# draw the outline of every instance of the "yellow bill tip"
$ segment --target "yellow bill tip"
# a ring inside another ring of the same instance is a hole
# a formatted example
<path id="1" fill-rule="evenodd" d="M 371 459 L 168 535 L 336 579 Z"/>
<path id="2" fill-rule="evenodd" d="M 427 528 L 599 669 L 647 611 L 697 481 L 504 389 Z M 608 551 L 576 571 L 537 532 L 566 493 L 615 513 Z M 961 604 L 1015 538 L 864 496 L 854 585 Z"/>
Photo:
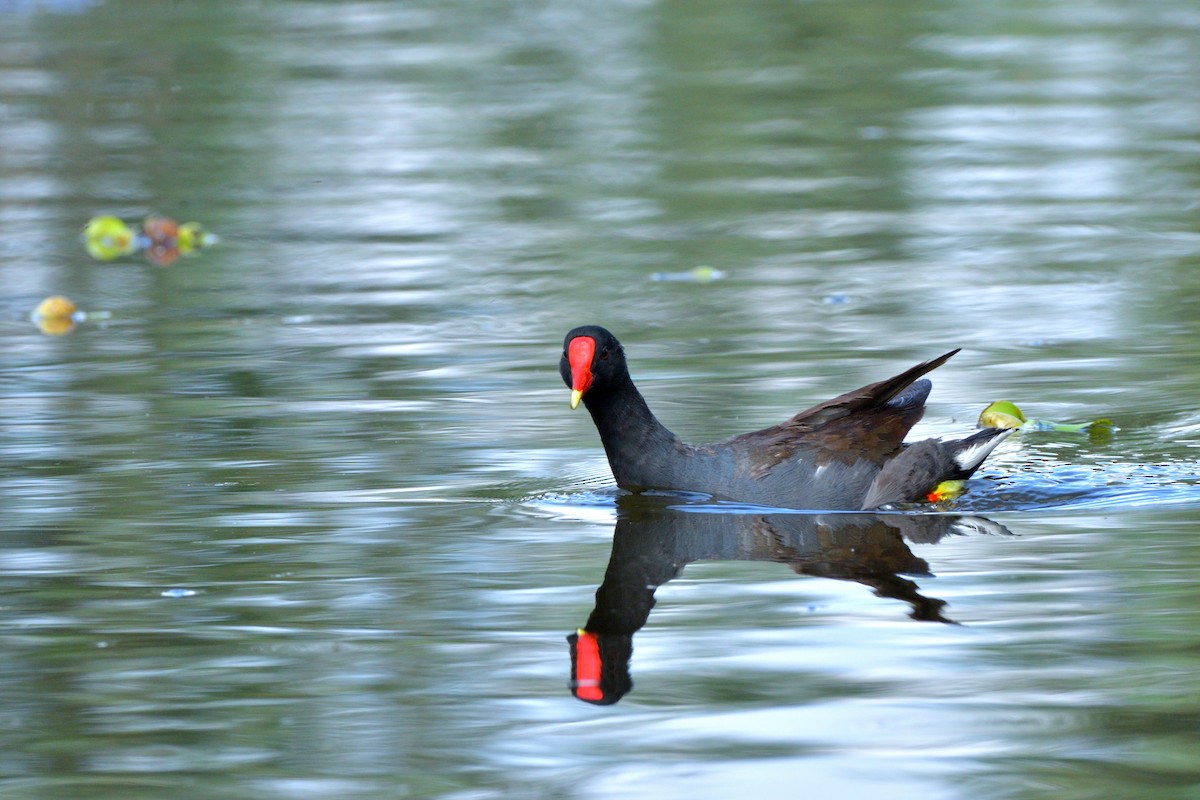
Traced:
<path id="1" fill-rule="evenodd" d="M 572 390 L 570 398 L 570 408 L 573 410 L 577 408 L 583 396 L 583 392 L 579 390 Z"/>

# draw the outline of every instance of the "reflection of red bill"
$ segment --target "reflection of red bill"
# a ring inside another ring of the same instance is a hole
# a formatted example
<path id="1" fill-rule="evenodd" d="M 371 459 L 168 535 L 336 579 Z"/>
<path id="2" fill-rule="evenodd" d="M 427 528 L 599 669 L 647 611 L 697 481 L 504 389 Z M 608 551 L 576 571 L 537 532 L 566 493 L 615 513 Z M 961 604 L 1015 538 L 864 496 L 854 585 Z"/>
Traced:
<path id="1" fill-rule="evenodd" d="M 578 698 L 586 701 L 597 702 L 604 699 L 603 690 L 600 685 L 603 666 L 596 634 L 581 629 L 577 631 L 576 654 L 576 670 L 575 693 Z"/>

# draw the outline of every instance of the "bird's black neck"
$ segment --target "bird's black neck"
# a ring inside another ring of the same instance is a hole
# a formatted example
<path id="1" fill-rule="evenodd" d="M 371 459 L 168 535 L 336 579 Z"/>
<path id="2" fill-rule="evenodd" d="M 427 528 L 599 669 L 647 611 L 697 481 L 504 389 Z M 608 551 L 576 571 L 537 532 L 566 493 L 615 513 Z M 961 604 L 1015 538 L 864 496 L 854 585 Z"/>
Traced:
<path id="1" fill-rule="evenodd" d="M 598 430 L 617 484 L 624 488 L 672 488 L 686 446 L 669 430 L 658 421 L 630 378 L 623 382 L 602 393 L 586 393 L 584 400 Z"/>

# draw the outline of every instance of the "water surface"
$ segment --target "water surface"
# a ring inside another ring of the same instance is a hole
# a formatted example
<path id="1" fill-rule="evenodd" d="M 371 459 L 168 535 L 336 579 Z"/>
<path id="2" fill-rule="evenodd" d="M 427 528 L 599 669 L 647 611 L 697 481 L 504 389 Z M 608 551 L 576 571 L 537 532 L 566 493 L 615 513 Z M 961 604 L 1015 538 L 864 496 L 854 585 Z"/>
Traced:
<path id="1" fill-rule="evenodd" d="M 11 798 L 770 797 L 1013 798 L 1196 797 L 1200 789 L 1198 445 L 1200 229 L 1197 224 L 1200 16 L 1191 4 L 1026 2 L 994 9 L 952 2 L 757 3 L 271 3 L 0 3 L 0 789 Z M 917 435 L 961 435 L 990 400 L 1011 399 L 1033 417 L 1064 422 L 1112 418 L 1113 437 L 1023 432 L 1007 441 L 961 499 L 934 515 L 859 519 L 715 505 L 703 497 L 621 498 L 589 420 L 571 411 L 555 368 L 563 332 L 584 321 L 606 324 L 625 341 L 637 381 L 666 424 L 691 441 L 710 440 L 779 421 L 799 409 L 951 349 Z M 99 213 L 196 219 L 222 236 L 219 245 L 165 269 L 134 256 L 105 264 L 87 258 L 77 234 Z M 595 706 L 572 696 L 569 637 L 600 609 L 630 682 L 616 703 Z M 48 294 L 64 294 L 95 315 L 66 336 L 43 336 L 27 315 Z M 675 280 L 700 266 L 719 271 L 718 280 Z"/>

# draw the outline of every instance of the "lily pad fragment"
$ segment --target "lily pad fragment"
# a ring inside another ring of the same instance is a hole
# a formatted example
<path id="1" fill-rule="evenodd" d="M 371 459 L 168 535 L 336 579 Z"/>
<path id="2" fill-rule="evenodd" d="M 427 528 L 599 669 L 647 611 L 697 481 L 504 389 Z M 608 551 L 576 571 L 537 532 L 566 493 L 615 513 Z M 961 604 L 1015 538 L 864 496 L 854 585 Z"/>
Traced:
<path id="1" fill-rule="evenodd" d="M 978 422 L 979 427 L 988 428 L 1017 428 L 1033 431 L 1048 431 L 1068 433 L 1088 433 L 1094 437 L 1098 435 L 1110 435 L 1115 427 L 1110 419 L 1104 418 L 1084 423 L 1058 423 L 1045 420 L 1027 418 L 1016 405 L 1009 401 L 994 401 L 981 412 Z"/>

